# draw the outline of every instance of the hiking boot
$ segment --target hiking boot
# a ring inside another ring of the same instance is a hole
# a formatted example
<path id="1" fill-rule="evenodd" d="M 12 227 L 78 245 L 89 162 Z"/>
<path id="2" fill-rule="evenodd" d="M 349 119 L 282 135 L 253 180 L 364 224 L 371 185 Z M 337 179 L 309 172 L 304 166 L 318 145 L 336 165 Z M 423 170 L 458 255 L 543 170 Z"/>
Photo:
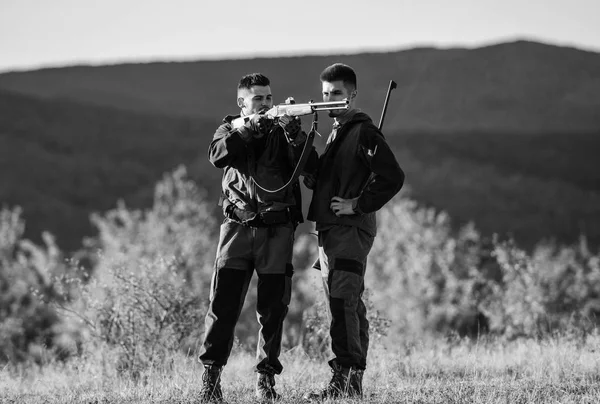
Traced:
<path id="1" fill-rule="evenodd" d="M 353 397 L 357 397 L 362 398 L 363 394 L 362 383 L 364 371 L 359 369 L 351 368 L 349 380 L 348 392 L 348 396 Z"/>
<path id="2" fill-rule="evenodd" d="M 332 378 L 327 386 L 322 390 L 318 392 L 312 392 L 306 395 L 304 398 L 310 400 L 324 400 L 329 398 L 350 397 L 362 397 L 362 377 L 363 371 L 358 370 L 350 367 L 342 367 L 333 360 L 329 362 L 332 369 Z"/>
<path id="3" fill-rule="evenodd" d="M 222 368 L 218 366 L 210 365 L 206 365 L 204 372 L 202 376 L 202 385 L 200 401 L 202 403 L 221 403 L 223 400 L 223 395 L 220 383 L 220 379 Z"/>
<path id="4" fill-rule="evenodd" d="M 262 373 L 258 373 L 256 391 L 256 396 L 259 400 L 264 401 L 272 401 L 279 400 L 282 396 L 276 392 L 274 388 L 275 382 L 274 374 L 261 372 Z"/>

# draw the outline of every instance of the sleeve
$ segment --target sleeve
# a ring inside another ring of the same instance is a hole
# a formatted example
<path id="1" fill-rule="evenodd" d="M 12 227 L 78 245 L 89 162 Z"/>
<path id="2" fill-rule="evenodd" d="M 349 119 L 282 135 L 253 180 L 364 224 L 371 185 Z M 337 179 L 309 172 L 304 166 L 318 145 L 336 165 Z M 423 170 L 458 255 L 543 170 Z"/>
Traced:
<path id="1" fill-rule="evenodd" d="M 293 166 L 295 166 L 300 160 L 305 147 L 305 144 L 308 140 L 308 135 L 304 131 L 297 137 L 305 140 L 296 144 L 292 143 L 288 143 L 288 153 Z M 306 175 L 315 174 L 317 169 L 318 161 L 318 154 L 315 147 L 311 145 L 306 151 L 308 154 L 306 162 L 300 175 Z"/>
<path id="2" fill-rule="evenodd" d="M 230 123 L 225 123 L 218 127 L 210 144 L 208 152 L 209 161 L 217 168 L 223 168 L 227 166 L 235 166 L 240 157 L 245 155 L 247 141 L 244 137 L 244 134 L 236 130 L 232 130 Z"/>
<path id="3" fill-rule="evenodd" d="M 319 160 L 318 162 L 319 157 L 315 147 L 313 145 L 310 150 L 310 154 L 307 161 L 305 166 L 302 172 L 302 175 L 311 175 L 316 176 L 317 174 Z"/>
<path id="4" fill-rule="evenodd" d="M 405 175 L 384 137 L 378 129 L 371 125 L 364 125 L 360 133 L 358 148 L 359 157 L 370 170 L 372 174 L 369 181 L 358 199 L 354 210 L 358 213 L 368 213 L 376 211 L 383 207 L 391 198 L 399 192 L 404 183 Z"/>

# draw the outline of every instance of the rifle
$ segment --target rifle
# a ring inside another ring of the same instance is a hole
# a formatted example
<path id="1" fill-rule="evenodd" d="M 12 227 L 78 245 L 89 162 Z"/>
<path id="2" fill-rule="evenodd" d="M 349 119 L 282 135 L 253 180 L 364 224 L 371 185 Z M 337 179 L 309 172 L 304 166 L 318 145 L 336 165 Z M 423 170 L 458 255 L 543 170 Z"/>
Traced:
<path id="1" fill-rule="evenodd" d="M 293 116 L 302 116 L 312 114 L 319 111 L 340 110 L 349 109 L 349 100 L 326 102 L 312 102 L 296 104 L 292 100 L 288 99 L 288 103 L 276 105 L 263 114 L 270 118 L 275 119 L 284 115 Z M 232 121 L 232 126 L 234 130 L 245 125 L 255 114 L 243 116 Z"/>
<path id="2" fill-rule="evenodd" d="M 292 97 L 288 97 L 285 104 L 280 104 L 273 107 L 263 114 L 274 120 L 283 115 L 294 116 L 300 116 L 313 114 L 313 120 L 310 132 L 308 134 L 299 160 L 294 169 L 290 178 L 284 185 L 277 189 L 268 189 L 260 185 L 256 180 L 252 171 L 250 176 L 257 187 L 268 193 L 273 193 L 278 192 L 286 188 L 297 180 L 308 159 L 313 142 L 315 134 L 317 134 L 318 111 L 323 111 L 349 109 L 349 100 L 345 99 L 341 101 L 327 102 L 315 102 L 311 101 L 304 104 L 296 104 Z M 236 119 L 232 121 L 233 128 L 236 129 L 242 126 L 251 119 L 255 115 L 248 115 Z"/>
<path id="3" fill-rule="evenodd" d="M 379 124 L 378 129 L 381 131 L 385 117 L 388 105 L 390 95 L 392 90 L 398 87 L 394 80 L 390 80 L 390 81 L 383 108 L 382 113 Z"/>

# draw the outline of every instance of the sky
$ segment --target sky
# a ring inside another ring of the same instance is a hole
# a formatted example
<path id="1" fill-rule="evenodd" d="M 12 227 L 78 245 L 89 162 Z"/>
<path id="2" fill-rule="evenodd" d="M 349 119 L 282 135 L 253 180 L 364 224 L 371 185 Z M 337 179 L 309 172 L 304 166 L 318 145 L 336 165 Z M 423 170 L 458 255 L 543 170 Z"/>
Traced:
<path id="1" fill-rule="evenodd" d="M 263 56 L 350 53 L 408 49 L 416 46 L 457 47 L 475 47 L 518 39 L 526 39 L 600 52 L 600 0 L 306 0 L 271 0 L 262 2 L 213 0 L 0 0 L 0 71 L 27 70 L 43 67 L 83 64 L 99 65 L 128 62 L 173 61 L 241 58 Z"/>

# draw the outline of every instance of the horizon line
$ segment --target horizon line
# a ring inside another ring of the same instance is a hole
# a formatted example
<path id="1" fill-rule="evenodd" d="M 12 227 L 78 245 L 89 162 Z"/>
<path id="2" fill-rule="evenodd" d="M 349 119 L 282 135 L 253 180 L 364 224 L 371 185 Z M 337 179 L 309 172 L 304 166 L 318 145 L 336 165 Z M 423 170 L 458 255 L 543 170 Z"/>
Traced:
<path id="1" fill-rule="evenodd" d="M 429 42 L 416 42 L 410 45 L 401 46 L 373 47 L 365 47 L 350 49 L 341 48 L 333 50 L 310 49 L 290 51 L 276 51 L 229 55 L 225 54 L 194 55 L 175 57 L 163 57 L 159 56 L 130 58 L 110 58 L 99 61 L 79 61 L 42 63 L 30 66 L 0 67 L 0 74 L 29 72 L 54 69 L 82 67 L 103 67 L 123 65 L 143 64 L 179 63 L 209 62 L 262 59 L 303 57 L 343 55 L 348 56 L 375 53 L 388 53 L 408 51 L 420 49 L 453 50 L 459 49 L 474 50 L 504 44 L 522 42 L 530 42 L 557 47 L 574 49 L 587 52 L 600 54 L 600 48 L 587 47 L 569 42 L 555 42 L 530 36 L 518 35 L 485 41 L 470 45 L 458 44 L 446 44 L 442 45 Z"/>

